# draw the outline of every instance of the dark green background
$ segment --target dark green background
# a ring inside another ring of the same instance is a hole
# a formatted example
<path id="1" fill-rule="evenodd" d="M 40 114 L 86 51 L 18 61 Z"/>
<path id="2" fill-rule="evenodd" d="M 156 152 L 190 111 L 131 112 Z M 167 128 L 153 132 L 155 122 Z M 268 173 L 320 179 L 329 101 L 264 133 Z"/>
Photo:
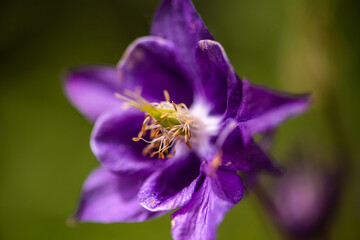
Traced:
<path id="1" fill-rule="evenodd" d="M 89 137 L 92 127 L 69 103 L 63 93 L 61 74 L 67 68 L 88 63 L 116 64 L 127 46 L 136 38 L 148 34 L 153 14 L 159 2 L 154 0 L 118 1 L 87 1 L 3 0 L 0 4 L 0 91 L 0 239 L 170 239 L 170 215 L 145 223 L 123 224 L 83 224 L 73 227 L 66 226 L 66 220 L 76 206 L 81 186 L 88 173 L 99 164 L 89 149 Z M 240 76 L 245 76 L 253 82 L 292 92 L 313 92 L 313 106 L 307 114 L 287 122 L 279 129 L 273 154 L 282 164 L 288 162 L 294 147 L 301 150 L 303 156 L 308 162 L 317 161 L 326 166 L 337 160 L 346 162 L 349 167 L 339 210 L 330 228 L 332 239 L 359 239 L 360 167 L 359 148 L 360 124 L 359 105 L 360 98 L 359 19 L 359 2 L 354 0 L 196 0 L 194 4 L 216 39 L 223 44 L 232 63 Z M 228 213 L 219 230 L 219 239 L 280 239 L 279 235 L 259 206 L 255 198 L 250 194 Z"/>

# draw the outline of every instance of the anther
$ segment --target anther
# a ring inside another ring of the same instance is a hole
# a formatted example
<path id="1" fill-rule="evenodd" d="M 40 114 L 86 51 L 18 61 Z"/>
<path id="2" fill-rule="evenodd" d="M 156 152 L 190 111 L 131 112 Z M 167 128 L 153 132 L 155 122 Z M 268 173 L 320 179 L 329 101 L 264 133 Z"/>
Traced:
<path id="1" fill-rule="evenodd" d="M 167 90 L 165 90 L 163 91 L 164 97 L 166 102 L 170 102 L 170 96 Z"/>
<path id="2" fill-rule="evenodd" d="M 172 101 L 172 104 L 175 111 L 178 111 L 176 104 L 175 105 L 174 101 Z"/>
<path id="3" fill-rule="evenodd" d="M 124 101 L 127 105 L 138 109 L 146 113 L 140 130 L 137 137 L 131 139 L 136 142 L 142 140 L 150 144 L 143 149 L 142 154 L 152 157 L 156 155 L 160 158 L 173 157 L 176 151 L 176 144 L 182 139 L 191 150 L 190 138 L 192 137 L 191 130 L 194 126 L 195 119 L 191 117 L 191 115 L 187 107 L 184 103 L 176 104 L 172 101 L 170 103 L 170 96 L 167 90 L 163 90 L 165 101 L 157 103 L 150 103 L 140 96 L 140 92 L 132 92 L 127 90 L 122 94 L 116 93 L 114 96 Z M 146 136 L 146 131 L 149 131 L 149 140 L 144 139 L 143 136 Z"/>
<path id="4" fill-rule="evenodd" d="M 164 114 L 160 115 L 160 119 L 163 119 L 167 117 L 170 113 L 162 113 Z"/>

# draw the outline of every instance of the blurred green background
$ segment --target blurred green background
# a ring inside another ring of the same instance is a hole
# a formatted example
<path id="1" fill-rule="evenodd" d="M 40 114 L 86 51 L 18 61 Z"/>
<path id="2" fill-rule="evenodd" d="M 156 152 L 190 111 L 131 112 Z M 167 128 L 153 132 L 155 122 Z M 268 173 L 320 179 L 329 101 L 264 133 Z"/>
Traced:
<path id="1" fill-rule="evenodd" d="M 69 103 L 64 96 L 61 75 L 67 68 L 88 63 L 116 64 L 127 46 L 136 38 L 148 34 L 153 14 L 160 0 L 138 0 L 134 1 L 110 0 L 97 1 L 73 0 L 54 1 L 36 0 L 3 0 L 0 4 L 0 57 L 0 134 L 0 239 L 170 239 L 170 215 L 145 223 L 123 224 L 82 224 L 72 227 L 66 226 L 66 220 L 72 213 L 77 203 L 82 184 L 88 173 L 99 164 L 89 149 L 89 137 L 92 127 Z M 222 43 L 239 76 L 245 76 L 253 82 L 292 92 L 313 92 L 313 105 L 309 113 L 285 123 L 277 133 L 273 154 L 280 164 L 288 162 L 295 145 L 309 162 L 316 159 L 326 166 L 337 160 L 344 161 L 349 167 L 339 209 L 330 228 L 332 239 L 360 239 L 359 221 L 360 217 L 360 156 L 359 152 L 360 120 L 360 67 L 359 0 L 194 0 L 194 4 L 208 27 L 218 41 Z M 228 213 L 219 230 L 218 239 L 281 239 L 254 197 L 250 194 Z"/>

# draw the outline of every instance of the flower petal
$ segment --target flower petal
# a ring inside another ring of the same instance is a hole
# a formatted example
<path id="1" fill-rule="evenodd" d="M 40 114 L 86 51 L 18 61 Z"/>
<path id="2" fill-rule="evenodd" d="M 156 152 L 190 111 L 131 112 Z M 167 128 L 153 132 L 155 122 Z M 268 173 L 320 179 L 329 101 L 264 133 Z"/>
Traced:
<path id="1" fill-rule="evenodd" d="M 254 134 L 270 130 L 277 126 L 289 117 L 303 113 L 309 107 L 309 95 L 291 95 L 274 91 L 266 88 L 252 85 L 244 78 L 243 85 L 243 89 L 242 99 L 236 118 L 240 122 L 239 125 L 243 135 L 245 143 L 248 143 Z"/>
<path id="2" fill-rule="evenodd" d="M 153 174 L 143 185 L 139 193 L 138 202 L 151 211 L 172 210 L 182 206 L 188 202 L 194 193 L 200 171 L 200 159 L 192 152 L 183 153 L 181 156 L 178 148 L 177 154 L 172 159 L 168 159 L 167 166 Z"/>
<path id="3" fill-rule="evenodd" d="M 165 212 L 150 212 L 137 203 L 137 194 L 140 187 L 147 175 L 124 175 L 122 176 L 116 175 L 102 168 L 98 168 L 91 173 L 85 182 L 83 187 L 81 201 L 78 209 L 75 215 L 75 219 L 80 221 L 109 223 L 116 222 L 140 222 L 159 216 Z"/>
<path id="4" fill-rule="evenodd" d="M 144 113 L 132 108 L 127 110 L 112 111 L 102 115 L 96 122 L 91 137 L 91 149 L 104 168 L 108 169 L 114 172 L 125 174 L 129 173 L 144 172 L 151 172 L 157 169 L 164 164 L 164 160 L 155 158 L 145 157 L 142 154 L 142 149 L 147 145 L 142 141 L 136 142 L 132 141 L 132 138 L 137 136 L 141 128 L 144 117 Z"/>
<path id="5" fill-rule="evenodd" d="M 256 172 L 266 170 L 275 173 L 279 173 L 280 170 L 278 169 L 270 158 L 255 142 L 251 140 L 247 145 L 244 145 L 242 136 L 239 129 L 235 129 L 226 139 L 222 147 L 222 167 L 236 171 L 252 172 Z"/>
<path id="6" fill-rule="evenodd" d="M 119 107 L 119 101 L 114 97 L 114 93 L 119 90 L 121 86 L 120 81 L 119 74 L 116 68 L 111 66 L 88 66 L 69 71 L 66 77 L 65 90 L 68 97 L 75 107 L 91 121 L 95 121 L 98 116 L 110 109 Z"/>
<path id="7" fill-rule="evenodd" d="M 241 94 L 237 94 L 241 88 L 241 83 L 229 61 L 223 48 L 218 42 L 210 40 L 203 40 L 198 42 L 196 50 L 196 56 L 200 71 L 201 89 L 203 90 L 203 94 L 207 101 L 212 104 L 212 109 L 211 113 L 220 115 L 224 113 L 226 109 L 229 116 L 234 113 L 234 110 L 239 103 L 240 105 Z M 237 88 L 238 90 L 234 92 L 233 88 Z"/>
<path id="8" fill-rule="evenodd" d="M 129 85 L 131 85 L 135 88 L 139 86 L 142 90 L 142 96 L 149 101 L 164 101 L 164 96 L 163 91 L 166 90 L 168 91 L 172 100 L 177 103 L 183 102 L 189 106 L 192 102 L 193 98 L 193 92 L 190 80 L 179 59 L 179 55 L 175 46 L 172 42 L 159 37 L 142 37 L 131 44 L 120 61 L 118 65 L 122 79 Z"/>
<path id="9" fill-rule="evenodd" d="M 174 239 L 179 240 L 185 240 L 189 239 L 196 240 L 211 240 L 216 238 L 217 227 L 223 219 L 226 212 L 232 208 L 242 198 L 244 190 L 241 179 L 232 171 L 219 170 L 217 173 L 217 178 L 206 177 L 203 183 L 193 197 L 190 202 L 179 210 L 172 214 L 172 234 Z"/>
<path id="10" fill-rule="evenodd" d="M 180 50 L 183 58 L 194 73 L 196 68 L 195 55 L 195 50 L 197 42 L 204 39 L 214 39 L 206 27 L 190 0 L 163 0 L 156 13 L 152 25 L 151 34 L 155 36 L 159 36 L 173 41 Z"/>

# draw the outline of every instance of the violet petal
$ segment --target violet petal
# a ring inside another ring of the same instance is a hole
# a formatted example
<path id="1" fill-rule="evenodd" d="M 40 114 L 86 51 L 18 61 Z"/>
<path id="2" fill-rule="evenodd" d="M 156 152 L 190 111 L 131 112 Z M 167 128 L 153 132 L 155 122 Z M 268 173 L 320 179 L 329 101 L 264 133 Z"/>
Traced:
<path id="1" fill-rule="evenodd" d="M 190 0 L 163 0 L 156 13 L 153 22 L 151 30 L 151 34 L 155 36 L 159 36 L 173 41 L 180 50 L 183 58 L 186 62 L 189 69 L 192 69 L 192 73 L 196 72 L 195 48 L 198 41 L 205 39 L 214 39 L 206 27 L 198 13 L 196 11 Z"/>
<path id="2" fill-rule="evenodd" d="M 131 44 L 118 64 L 118 68 L 120 72 L 121 77 L 125 83 L 132 86 L 132 88 L 141 87 L 142 92 L 141 95 L 149 101 L 164 101 L 164 96 L 163 91 L 166 90 L 168 91 L 172 100 L 177 103 L 182 102 L 189 106 L 191 105 L 193 98 L 193 92 L 191 83 L 189 79 L 189 75 L 185 70 L 180 61 L 180 57 L 177 48 L 172 42 L 159 37 L 149 36 L 151 37 L 143 37 L 138 39 Z"/>
<path id="3" fill-rule="evenodd" d="M 243 135 L 245 143 L 248 143 L 254 134 L 270 130 L 276 127 L 289 117 L 301 114 L 309 107 L 309 95 L 292 95 L 280 92 L 276 92 L 266 88 L 252 85 L 244 78 L 243 85 L 243 89 L 242 99 L 236 118 L 240 122 L 239 125 Z"/>
<path id="4" fill-rule="evenodd" d="M 144 113 L 132 108 L 127 110 L 113 111 L 104 114 L 96 121 L 91 138 L 91 147 L 93 152 L 104 168 L 108 169 L 114 172 L 125 174 L 129 173 L 144 172 L 151 172 L 163 165 L 165 160 L 154 158 L 146 157 L 142 155 L 142 150 L 148 144 L 142 141 L 136 142 L 132 141 L 132 138 L 137 136 L 141 128 L 144 117 Z"/>
<path id="5" fill-rule="evenodd" d="M 79 221 L 92 222 L 112 223 L 113 222 L 141 222 L 161 215 L 165 212 L 152 212 L 147 210 L 137 203 L 137 194 L 143 181 L 148 175 L 116 175 L 102 168 L 98 168 L 91 173 L 86 180 L 83 187 L 81 200 L 77 211 L 74 218 Z"/>
<path id="6" fill-rule="evenodd" d="M 66 77 L 65 87 L 65 91 L 68 97 L 75 107 L 91 121 L 95 121 L 99 115 L 113 108 L 119 107 L 119 101 L 114 97 L 114 93 L 119 90 L 121 86 L 120 81 L 119 74 L 115 67 L 109 66 L 86 66 L 69 71 Z"/>
<path id="7" fill-rule="evenodd" d="M 227 115 L 231 115 L 235 111 L 236 107 L 240 104 L 241 94 L 235 94 L 241 91 L 241 81 L 237 77 L 235 72 L 227 57 L 224 49 L 218 42 L 210 40 L 202 40 L 197 43 L 196 55 L 200 70 L 199 72 L 201 83 L 201 88 L 203 91 L 203 95 L 212 106 L 212 110 L 211 113 L 221 115 L 227 110 Z M 233 88 L 237 88 L 237 91 L 234 91 Z"/>
<path id="8" fill-rule="evenodd" d="M 147 180 L 142 187 L 139 193 L 139 197 L 138 202 L 151 211 L 168 210 L 172 210 L 182 206 L 188 202 L 193 195 L 200 171 L 200 159 L 192 152 L 189 152 L 176 155 L 172 158 L 167 160 L 167 166 L 153 174 Z"/>
<path id="9" fill-rule="evenodd" d="M 252 140 L 246 145 L 244 145 L 242 136 L 239 129 L 235 129 L 226 139 L 222 147 L 222 167 L 236 171 L 254 172 L 263 171 L 268 171 L 276 174 L 280 172 L 280 171 L 275 165 L 269 156 Z"/>
<path id="10" fill-rule="evenodd" d="M 242 198 L 244 190 L 242 182 L 235 172 L 231 171 L 219 170 L 217 173 L 217 178 L 206 177 L 203 183 L 199 189 L 194 195 L 190 202 L 179 210 L 172 214 L 172 235 L 175 240 L 185 240 L 189 239 L 196 240 L 212 240 L 216 238 L 217 228 L 222 221 L 226 213 Z"/>

